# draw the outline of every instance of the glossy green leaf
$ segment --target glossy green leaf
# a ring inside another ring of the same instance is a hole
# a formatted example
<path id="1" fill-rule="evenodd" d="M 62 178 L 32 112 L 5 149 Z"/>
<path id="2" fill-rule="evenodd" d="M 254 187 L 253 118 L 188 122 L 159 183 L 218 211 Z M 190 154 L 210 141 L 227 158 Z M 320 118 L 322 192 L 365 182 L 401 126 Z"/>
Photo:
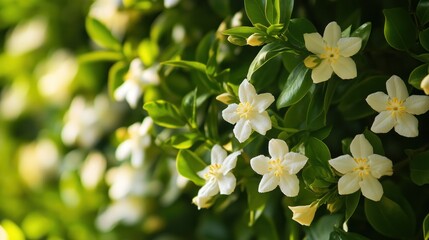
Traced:
<path id="1" fill-rule="evenodd" d="M 424 219 L 423 224 L 423 234 L 424 240 L 428 240 L 429 238 L 429 215 L 428 213 Z"/>
<path id="2" fill-rule="evenodd" d="M 124 56 L 120 53 L 115 51 L 93 51 L 95 52 L 91 52 L 85 53 L 79 56 L 79 62 L 82 63 L 90 62 L 105 61 L 118 61 L 122 59 L 123 57 Z"/>
<path id="3" fill-rule="evenodd" d="M 420 90 L 421 89 L 420 84 L 424 77 L 428 75 L 428 70 L 429 64 L 424 64 L 417 67 L 411 72 L 409 76 L 408 83 L 414 87 L 415 88 Z"/>
<path id="4" fill-rule="evenodd" d="M 351 218 L 355 211 L 359 203 L 360 197 L 361 196 L 360 191 L 357 191 L 357 192 L 345 196 L 345 208 L 346 206 L 345 214 L 345 218 L 344 222 L 346 222 Z"/>
<path id="5" fill-rule="evenodd" d="M 250 178 L 246 183 L 247 200 L 250 213 L 249 226 L 253 225 L 256 220 L 261 216 L 261 214 L 265 207 L 265 205 L 268 199 L 269 194 L 268 193 L 262 194 L 258 192 L 258 189 L 260 180 L 255 178 Z"/>
<path id="6" fill-rule="evenodd" d="M 294 7 L 294 0 L 279 0 L 280 14 L 280 23 L 284 23 L 285 27 L 287 27 L 291 18 Z"/>
<path id="7" fill-rule="evenodd" d="M 319 127 L 323 127 L 326 123 L 326 113 L 324 110 L 325 88 L 326 84 L 317 84 L 314 91 L 311 95 L 311 99 L 310 104 L 308 110 L 306 121 L 308 126 L 311 126 L 310 130 L 311 129 L 318 129 Z"/>
<path id="8" fill-rule="evenodd" d="M 425 25 L 425 24 L 429 23 L 429 0 L 419 0 L 416 9 L 416 14 L 421 24 Z"/>
<path id="9" fill-rule="evenodd" d="M 308 19 L 304 18 L 295 18 L 290 20 L 286 34 L 287 37 L 289 42 L 295 46 L 299 48 L 305 48 L 304 33 L 310 33 L 317 32 L 316 28 L 314 26 Z"/>
<path id="10" fill-rule="evenodd" d="M 279 238 L 277 231 L 276 226 L 274 222 L 270 217 L 263 216 L 255 223 L 254 228 L 256 231 L 257 239 L 261 239 L 278 240 Z"/>
<path id="11" fill-rule="evenodd" d="M 87 17 L 86 20 L 86 29 L 89 35 L 93 41 L 102 47 L 109 49 L 118 51 L 121 49 L 121 45 L 119 41 L 115 38 L 107 27 L 97 19 L 91 17 Z"/>
<path id="12" fill-rule="evenodd" d="M 334 214 L 330 215 L 325 215 L 321 217 L 316 221 L 312 223 L 312 225 L 308 228 L 304 229 L 306 233 L 306 235 L 305 239 L 310 240 L 314 240 L 329 239 L 331 232 L 335 230 L 334 229 L 339 227 L 342 218 L 342 214 Z"/>
<path id="13" fill-rule="evenodd" d="M 419 35 L 419 40 L 422 47 L 427 51 L 429 51 L 429 28 L 426 28 L 426 29 L 420 32 Z"/>
<path id="14" fill-rule="evenodd" d="M 346 232 L 343 230 L 339 228 L 335 228 L 333 232 L 331 232 L 329 239 L 330 240 L 369 240 L 369 239 L 359 234 L 350 232 Z"/>
<path id="15" fill-rule="evenodd" d="M 179 173 L 180 174 L 184 177 L 187 178 L 193 182 L 197 185 L 204 185 L 205 181 L 205 180 L 199 177 L 197 173 L 202 170 L 207 166 L 202 159 L 197 156 L 196 154 L 189 150 L 180 150 L 178 154 L 176 159 L 177 169 Z"/>
<path id="16" fill-rule="evenodd" d="M 191 70 L 195 70 L 197 71 L 205 74 L 206 72 L 206 65 L 202 63 L 195 61 L 176 60 L 172 60 L 168 61 L 162 62 L 162 64 L 183 68 Z"/>
<path id="17" fill-rule="evenodd" d="M 217 14 L 223 18 L 225 18 L 231 14 L 230 1 L 228 0 L 209 0 L 209 2 L 212 8 Z"/>
<path id="18" fill-rule="evenodd" d="M 278 42 L 272 42 L 262 47 L 255 58 L 254 59 L 249 67 L 247 78 L 250 81 L 254 80 L 252 78 L 253 74 L 265 64 L 280 54 L 288 50 L 289 48 L 283 45 L 282 43 Z"/>
<path id="19" fill-rule="evenodd" d="M 420 186 L 424 185 L 429 183 L 429 160 L 428 162 L 429 156 L 429 151 L 426 151 L 415 155 L 411 157 L 410 167 L 410 171 L 411 179 L 414 183 Z"/>
<path id="20" fill-rule="evenodd" d="M 195 142 L 203 140 L 204 139 L 197 134 L 195 133 L 179 133 L 181 134 L 176 134 L 171 137 L 170 141 L 169 141 L 172 146 L 177 149 L 187 149 L 191 147 L 192 147 Z"/>
<path id="21" fill-rule="evenodd" d="M 126 73 L 128 72 L 128 64 L 122 61 L 118 62 L 117 62 L 109 69 L 108 78 L 108 86 L 109 94 L 112 99 L 114 99 L 114 91 L 124 82 Z"/>
<path id="22" fill-rule="evenodd" d="M 205 123 L 204 125 L 207 136 L 212 139 L 218 139 L 219 137 L 219 129 L 218 131 L 219 121 L 218 119 L 219 109 L 217 100 L 215 100 L 211 101 L 211 102 L 207 112 L 207 115 L 205 119 Z"/>
<path id="23" fill-rule="evenodd" d="M 138 47 L 138 54 L 144 65 L 145 66 L 151 66 L 155 62 L 160 50 L 156 42 L 149 40 L 150 39 L 146 39 L 142 41 L 141 41 Z"/>
<path id="24" fill-rule="evenodd" d="M 329 149 L 324 142 L 316 138 L 310 137 L 305 142 L 305 155 L 309 158 L 309 162 L 314 165 L 318 165 L 327 168 L 325 169 L 330 169 L 328 161 L 331 159 L 331 155 Z"/>
<path id="25" fill-rule="evenodd" d="M 306 117 L 308 110 L 309 104 L 311 99 L 310 94 L 307 94 L 297 103 L 290 106 L 287 111 L 284 118 L 284 126 L 288 128 L 305 129 L 307 128 L 306 121 L 301 120 L 308 118 Z"/>
<path id="26" fill-rule="evenodd" d="M 158 100 L 156 101 L 146 103 L 143 107 L 148 113 L 155 123 L 163 127 L 170 128 L 178 128 L 186 126 L 186 122 L 176 106 L 170 103 L 163 100 Z"/>
<path id="27" fill-rule="evenodd" d="M 382 142 L 380 138 L 374 133 L 371 131 L 367 129 L 365 129 L 365 131 L 363 133 L 365 137 L 370 143 L 372 145 L 374 153 L 377 154 L 384 156 L 385 154 Z"/>
<path id="28" fill-rule="evenodd" d="M 266 18 L 270 24 L 275 24 L 280 23 L 280 14 L 281 16 L 280 1 L 278 0 L 265 0 L 265 14 Z"/>
<path id="29" fill-rule="evenodd" d="M 196 89 L 189 93 L 183 97 L 181 106 L 182 110 L 185 115 L 189 120 L 189 122 L 193 128 L 196 128 L 198 126 L 196 125 L 197 119 L 197 89 L 198 91 L 197 87 Z"/>
<path id="30" fill-rule="evenodd" d="M 245 9 L 246 13 L 249 19 L 252 23 L 253 25 L 260 24 L 264 26 L 268 26 L 270 25 L 266 18 L 265 13 L 265 7 L 264 2 L 266 1 L 260 0 L 246 0 L 244 1 Z"/>
<path id="31" fill-rule="evenodd" d="M 360 52 L 362 50 L 365 48 L 365 47 L 367 43 L 370 36 L 372 27 L 372 23 L 370 22 L 366 22 L 353 31 L 350 36 L 353 37 L 358 37 L 362 39 L 362 43 Z"/>
<path id="32" fill-rule="evenodd" d="M 277 103 L 277 108 L 281 108 L 290 106 L 296 103 L 304 97 L 313 85 L 313 83 L 311 79 L 311 75 L 309 69 L 305 67 L 304 63 L 299 63 L 290 74 L 284 87 L 280 95 L 277 100 L 276 105 Z"/>
<path id="33" fill-rule="evenodd" d="M 414 45 L 416 36 L 417 35 L 416 28 L 410 15 L 409 12 L 404 9 L 400 8 L 384 9 L 383 13 L 385 17 L 384 34 L 386 39 L 390 46 L 396 49 L 401 50 L 408 50 Z"/>
<path id="34" fill-rule="evenodd" d="M 245 38 L 247 38 L 251 35 L 255 33 L 265 34 L 264 33 L 264 32 L 255 27 L 244 26 L 240 26 L 238 27 L 234 27 L 223 31 L 222 34 L 227 35 L 237 36 Z"/>

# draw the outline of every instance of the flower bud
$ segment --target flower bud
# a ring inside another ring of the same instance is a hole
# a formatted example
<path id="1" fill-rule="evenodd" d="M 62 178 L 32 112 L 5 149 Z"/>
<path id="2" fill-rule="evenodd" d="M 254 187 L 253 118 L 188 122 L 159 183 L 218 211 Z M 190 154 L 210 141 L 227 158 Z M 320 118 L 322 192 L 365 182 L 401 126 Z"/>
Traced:
<path id="1" fill-rule="evenodd" d="M 201 208 L 209 208 L 213 203 L 212 198 L 210 197 L 205 196 L 201 196 L 197 195 L 192 199 L 192 203 L 196 205 L 200 211 Z"/>
<path id="2" fill-rule="evenodd" d="M 340 198 L 336 198 L 336 199 L 332 201 L 327 203 L 327 209 L 330 213 L 334 213 L 338 211 L 343 207 L 344 203 L 344 201 Z"/>
<path id="3" fill-rule="evenodd" d="M 302 225 L 309 226 L 311 226 L 310 225 L 314 218 L 318 205 L 317 203 L 313 203 L 309 205 L 299 206 L 289 206 L 289 208 L 293 213 L 293 217 L 291 218 Z"/>
<path id="4" fill-rule="evenodd" d="M 304 59 L 304 64 L 307 68 L 312 69 L 313 69 L 319 65 L 321 61 L 320 58 L 315 55 L 311 55 L 309 56 Z"/>
<path id="5" fill-rule="evenodd" d="M 228 36 L 227 40 L 231 43 L 235 45 L 242 46 L 246 45 L 247 43 L 245 38 L 231 35 L 229 36 Z"/>
<path id="6" fill-rule="evenodd" d="M 228 105 L 236 102 L 236 98 L 232 95 L 228 93 L 223 93 L 219 95 L 216 97 L 216 101 L 217 100 L 223 103 Z"/>
<path id="7" fill-rule="evenodd" d="M 425 76 L 421 82 L 420 87 L 422 88 L 426 95 L 429 95 L 429 73 L 426 77 Z"/>
<path id="8" fill-rule="evenodd" d="M 266 36 L 259 33 L 254 33 L 248 37 L 247 40 L 247 44 L 251 46 L 259 46 L 265 43 L 266 37 Z"/>

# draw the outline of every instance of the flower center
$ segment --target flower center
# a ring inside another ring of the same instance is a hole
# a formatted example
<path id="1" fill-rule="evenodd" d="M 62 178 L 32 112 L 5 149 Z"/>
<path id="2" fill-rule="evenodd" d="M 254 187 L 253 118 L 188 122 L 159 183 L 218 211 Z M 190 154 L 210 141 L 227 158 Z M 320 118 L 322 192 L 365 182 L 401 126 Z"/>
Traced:
<path id="1" fill-rule="evenodd" d="M 253 110 L 253 106 L 248 102 L 244 102 L 239 104 L 236 110 L 236 112 L 240 117 L 241 118 L 249 119 L 251 114 L 252 114 Z"/>
<path id="2" fill-rule="evenodd" d="M 340 56 L 340 52 L 338 47 L 335 47 L 325 46 L 324 50 L 326 51 L 322 54 L 320 54 L 320 58 L 329 60 L 332 63 L 336 62 L 336 61 L 339 57 Z"/>
<path id="3" fill-rule="evenodd" d="M 284 171 L 286 170 L 284 166 L 282 166 L 280 159 L 274 159 L 276 160 L 271 160 L 268 162 L 270 166 L 269 166 L 268 170 L 274 173 L 275 176 L 278 177 L 282 176 Z"/>
<path id="4" fill-rule="evenodd" d="M 366 158 L 354 158 L 354 159 L 358 166 L 353 169 L 353 171 L 358 172 L 359 177 L 361 177 L 361 178 L 370 174 L 370 167 Z"/>
<path id="5" fill-rule="evenodd" d="M 386 110 L 391 111 L 392 114 L 394 115 L 398 115 L 402 114 L 405 110 L 405 106 L 403 104 L 403 100 L 399 100 L 399 99 L 395 97 L 396 98 L 389 99 L 386 109 Z"/>
<path id="6" fill-rule="evenodd" d="M 209 170 L 204 176 L 204 178 L 207 180 L 209 180 L 213 178 L 216 178 L 221 174 L 219 170 L 222 166 L 221 164 L 212 164 L 209 166 Z"/>

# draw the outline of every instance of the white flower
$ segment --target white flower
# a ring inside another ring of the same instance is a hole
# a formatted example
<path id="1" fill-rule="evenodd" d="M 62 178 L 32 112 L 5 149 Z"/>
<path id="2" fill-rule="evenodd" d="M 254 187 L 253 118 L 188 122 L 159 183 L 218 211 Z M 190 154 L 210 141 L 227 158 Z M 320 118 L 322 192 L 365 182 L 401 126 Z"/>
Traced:
<path id="1" fill-rule="evenodd" d="M 304 166 L 309 158 L 301 154 L 293 152 L 289 152 L 289 148 L 285 141 L 278 139 L 271 139 L 269 142 L 269 152 L 271 159 L 265 156 L 261 155 L 255 157 L 250 160 L 251 168 L 257 173 L 263 176 L 261 182 L 260 182 L 258 191 L 262 193 L 271 191 L 279 185 L 281 190 L 286 196 L 292 197 L 297 196 L 299 191 L 299 181 L 296 175 Z"/>
<path id="2" fill-rule="evenodd" d="M 89 153 L 82 165 L 80 171 L 80 176 L 82 184 L 86 189 L 91 190 L 95 189 L 99 183 L 102 179 L 105 172 L 106 166 L 106 160 L 102 153 L 97 151 L 96 151 Z"/>
<path id="3" fill-rule="evenodd" d="M 372 125 L 371 130 L 376 133 L 385 133 L 394 128 L 397 133 L 406 137 L 414 137 L 418 136 L 418 120 L 414 115 L 421 115 L 429 110 L 429 96 L 419 96 L 415 95 L 409 96 L 405 83 L 397 76 L 393 75 L 386 83 L 387 91 L 388 95 L 382 92 L 371 93 L 366 99 L 367 103 L 375 110 L 380 113 L 376 116 Z"/>
<path id="4" fill-rule="evenodd" d="M 112 230 L 117 224 L 122 223 L 128 225 L 134 225 L 140 220 L 144 213 L 144 210 L 142 202 L 139 198 L 133 197 L 126 197 L 128 198 L 121 199 L 110 204 L 101 214 L 97 216 L 96 223 L 97 228 L 104 232 L 108 232 Z"/>
<path id="5" fill-rule="evenodd" d="M 355 136 L 350 145 L 350 150 L 353 156 L 347 155 L 343 155 L 333 159 L 329 160 L 329 164 L 337 171 L 344 175 L 339 179 L 338 186 L 338 191 L 340 195 L 345 195 L 353 193 L 361 189 L 362 193 L 365 197 L 374 201 L 379 201 L 383 194 L 383 189 L 378 179 L 383 176 L 389 176 L 393 174 L 392 163 L 389 159 L 383 156 L 373 153 L 373 148 L 369 142 L 364 136 L 363 133 Z"/>
<path id="6" fill-rule="evenodd" d="M 133 166 L 137 167 L 142 166 L 143 162 L 145 158 L 145 149 L 150 145 L 151 141 L 151 137 L 149 131 L 153 125 L 153 121 L 150 117 L 146 117 L 142 123 L 135 123 L 131 125 L 128 129 L 128 134 L 129 138 L 124 141 L 120 144 L 116 150 L 115 155 L 118 160 L 124 160 L 130 156 L 131 156 L 131 162 Z"/>
<path id="7" fill-rule="evenodd" d="M 201 196 L 197 195 L 192 199 L 192 203 L 196 205 L 198 208 L 199 211 L 202 208 L 209 208 L 213 203 L 213 197 Z"/>
<path id="8" fill-rule="evenodd" d="M 150 85 L 155 85 L 159 84 L 159 77 L 157 71 L 158 67 L 159 66 L 155 65 L 149 68 L 145 69 L 142 61 L 138 57 L 130 62 L 130 67 L 126 75 L 124 83 L 120 86 L 114 91 L 114 96 L 115 100 L 119 101 L 126 100 L 131 107 L 135 108 L 145 88 Z"/>
<path id="9" fill-rule="evenodd" d="M 308 33 L 304 34 L 305 46 L 307 50 L 315 54 L 321 61 L 312 71 L 312 78 L 314 83 L 318 83 L 329 80 L 333 72 L 342 79 L 351 79 L 357 77 L 356 65 L 351 56 L 355 55 L 361 48 L 362 38 L 354 37 L 341 38 L 341 27 L 335 22 L 331 22 L 326 27 L 324 31 L 323 37 L 318 33 Z"/>
<path id="10" fill-rule="evenodd" d="M 236 165 L 237 157 L 242 153 L 239 151 L 234 152 L 227 156 L 227 152 L 219 145 L 215 145 L 211 151 L 211 164 L 201 171 L 197 173 L 199 176 L 206 180 L 205 184 L 198 192 L 198 201 L 194 201 L 194 203 L 198 203 L 198 207 L 200 208 L 204 207 L 205 203 L 211 197 L 219 193 L 222 194 L 227 195 L 231 194 L 234 190 L 236 185 L 236 179 L 231 171 Z"/>
<path id="11" fill-rule="evenodd" d="M 309 205 L 297 206 L 289 206 L 289 209 L 293 212 L 293 216 L 292 219 L 302 225 L 309 226 L 312 222 L 314 218 L 318 205 L 317 203 L 313 203 Z"/>
<path id="12" fill-rule="evenodd" d="M 228 105 L 228 107 L 221 112 L 223 117 L 228 123 L 235 124 L 233 131 L 235 136 L 239 142 L 243 142 L 248 139 L 252 132 L 252 129 L 263 135 L 272 127 L 270 118 L 266 110 L 274 101 L 273 95 L 269 93 L 257 94 L 253 85 L 249 83 L 246 78 L 240 85 L 238 91 L 240 103 L 238 104 L 235 103 Z"/>
<path id="13" fill-rule="evenodd" d="M 119 166 L 109 169 L 105 176 L 107 184 L 110 186 L 108 194 L 112 200 L 117 200 L 125 198 L 129 196 L 142 196 L 148 191 L 149 185 L 145 179 L 144 172 L 139 168 L 135 168 L 127 164 L 123 164 Z"/>
<path id="14" fill-rule="evenodd" d="M 421 82 L 420 86 L 423 90 L 426 95 L 429 95 L 429 73 L 426 77 L 425 76 Z"/>

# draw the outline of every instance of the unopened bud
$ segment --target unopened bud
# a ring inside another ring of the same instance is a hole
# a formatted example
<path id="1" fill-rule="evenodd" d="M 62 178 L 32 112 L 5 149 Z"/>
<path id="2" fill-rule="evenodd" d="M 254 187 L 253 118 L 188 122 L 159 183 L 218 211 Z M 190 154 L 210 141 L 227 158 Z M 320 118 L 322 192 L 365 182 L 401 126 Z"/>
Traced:
<path id="1" fill-rule="evenodd" d="M 425 76 L 421 82 L 420 86 L 423 90 L 426 95 L 429 95 L 429 73 L 426 77 Z"/>
<path id="2" fill-rule="evenodd" d="M 242 46 L 243 46 L 247 44 L 246 39 L 242 37 L 235 36 L 229 35 L 231 36 L 228 36 L 227 40 L 231 43 L 235 45 Z"/>
<path id="3" fill-rule="evenodd" d="M 247 44 L 251 46 L 259 46 L 265 43 L 266 39 L 266 36 L 259 33 L 255 33 L 251 35 L 247 38 Z"/>
<path id="4" fill-rule="evenodd" d="M 232 95 L 228 93 L 223 93 L 219 95 L 216 97 L 216 101 L 217 100 L 223 103 L 228 105 L 233 103 L 236 102 L 236 98 Z"/>
<path id="5" fill-rule="evenodd" d="M 311 55 L 309 56 L 304 59 L 304 64 L 307 68 L 312 69 L 313 69 L 319 65 L 321 61 L 322 60 L 318 57 L 314 55 Z"/>
<path id="6" fill-rule="evenodd" d="M 342 199 L 340 198 L 336 198 L 336 199 L 332 201 L 327 203 L 327 209 L 330 213 L 334 213 L 338 211 L 343 207 L 344 203 Z"/>

